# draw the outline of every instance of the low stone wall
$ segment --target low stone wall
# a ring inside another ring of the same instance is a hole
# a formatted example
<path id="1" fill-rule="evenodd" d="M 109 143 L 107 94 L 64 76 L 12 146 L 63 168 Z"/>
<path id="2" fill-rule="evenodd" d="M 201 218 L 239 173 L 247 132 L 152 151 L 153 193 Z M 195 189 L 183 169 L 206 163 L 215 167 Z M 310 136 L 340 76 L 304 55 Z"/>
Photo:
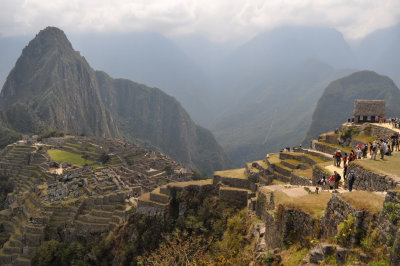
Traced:
<path id="1" fill-rule="evenodd" d="M 263 220 L 265 221 L 266 217 L 267 211 L 272 210 L 276 207 L 275 206 L 273 196 L 273 192 L 271 191 L 259 191 L 259 193 L 256 202 L 256 209 L 255 207 L 256 215 L 259 217 Z"/>
<path id="2" fill-rule="evenodd" d="M 323 142 L 325 142 L 333 144 L 338 144 L 338 136 L 336 135 L 326 135 L 325 137 L 325 141 Z"/>
<path id="3" fill-rule="evenodd" d="M 351 235 L 350 241 L 352 246 L 356 246 L 360 244 L 360 239 L 362 236 L 362 232 L 367 232 L 371 224 L 375 227 L 379 224 L 379 215 L 372 214 L 366 211 L 356 209 L 346 202 L 338 195 L 334 194 L 331 199 L 328 203 L 323 218 L 322 216 L 321 224 L 325 225 L 322 228 L 322 238 L 328 238 L 337 235 L 337 228 L 339 224 L 348 219 L 352 216 L 355 217 L 354 226 L 355 224 L 355 234 Z"/>
<path id="4" fill-rule="evenodd" d="M 312 146 L 313 144 L 313 149 L 314 149 L 321 152 L 334 155 L 335 151 L 336 153 L 337 148 L 326 145 L 322 142 L 313 141 Z"/>
<path id="5" fill-rule="evenodd" d="M 247 206 L 248 194 L 248 190 L 241 189 L 237 189 L 225 187 L 220 187 L 219 194 L 219 199 L 228 202 L 229 204 L 241 209 Z"/>
<path id="6" fill-rule="evenodd" d="M 376 136 L 379 140 L 379 138 L 391 138 L 389 137 L 393 135 L 398 133 L 397 132 L 388 128 L 382 127 L 377 125 L 369 124 L 371 131 L 370 129 L 370 133 L 372 136 Z"/>
<path id="7" fill-rule="evenodd" d="M 150 196 L 150 200 L 163 203 L 168 203 L 169 201 L 169 196 L 163 194 L 153 193 L 151 191 Z"/>
<path id="8" fill-rule="evenodd" d="M 325 161 L 329 161 L 333 159 L 332 156 L 327 157 L 326 155 L 325 157 L 325 155 L 313 150 L 307 149 L 298 149 L 295 151 L 306 153 L 304 154 L 309 154 L 315 156 L 316 156 L 324 160 Z"/>
<path id="9" fill-rule="evenodd" d="M 291 174 L 290 183 L 290 184 L 295 185 L 306 186 L 310 186 L 312 185 L 312 181 L 309 179 L 308 178 L 297 175 L 292 172 Z"/>
<path id="10" fill-rule="evenodd" d="M 280 248 L 287 245 L 297 242 L 304 243 L 307 241 L 320 237 L 320 227 L 318 219 L 317 219 L 306 213 L 296 209 L 286 207 L 282 205 L 279 205 L 276 215 L 267 214 L 265 218 L 266 226 L 266 230 L 265 237 L 268 249 Z"/>
<path id="11" fill-rule="evenodd" d="M 327 184 L 330 176 L 330 173 L 327 172 L 329 171 L 321 168 L 322 167 L 317 166 L 313 166 L 313 172 L 312 179 L 311 181 L 314 186 L 318 185 L 318 181 L 320 181 L 321 180 L 323 176 L 325 176 L 327 180 Z"/>
<path id="12" fill-rule="evenodd" d="M 285 176 L 279 173 L 274 173 L 273 178 L 274 179 L 278 180 L 279 181 L 286 182 L 290 182 L 290 177 Z"/>
<path id="13" fill-rule="evenodd" d="M 353 186 L 353 188 L 358 190 L 377 191 L 385 191 L 390 190 L 395 188 L 398 183 L 397 181 L 393 180 L 390 176 L 376 173 L 367 170 L 358 165 L 353 163 L 349 165 L 348 173 L 353 170 L 356 176 Z M 347 188 L 347 181 L 346 179 L 345 184 Z"/>
<path id="14" fill-rule="evenodd" d="M 290 176 L 292 171 L 293 170 L 290 170 L 275 164 L 274 166 L 274 170 L 279 173 L 286 176 Z"/>
<path id="15" fill-rule="evenodd" d="M 215 175 L 213 180 L 213 184 L 215 185 L 219 183 L 221 183 L 224 185 L 237 188 L 250 189 L 251 189 L 251 183 L 248 179 L 236 178 L 227 177 L 223 177 L 216 175 Z"/>

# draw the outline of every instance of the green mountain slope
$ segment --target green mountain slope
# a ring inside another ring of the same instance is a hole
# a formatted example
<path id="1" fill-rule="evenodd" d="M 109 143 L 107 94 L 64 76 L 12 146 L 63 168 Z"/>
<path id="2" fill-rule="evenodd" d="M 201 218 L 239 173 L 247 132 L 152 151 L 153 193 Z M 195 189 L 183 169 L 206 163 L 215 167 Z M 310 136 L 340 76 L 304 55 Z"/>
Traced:
<path id="1" fill-rule="evenodd" d="M 303 142 L 305 144 L 309 144 L 310 140 L 317 137 L 320 134 L 339 126 L 349 118 L 353 116 L 354 100 L 358 99 L 379 100 L 386 100 L 386 113 L 388 117 L 393 116 L 398 116 L 400 113 L 400 91 L 391 79 L 385 76 L 380 75 L 372 71 L 360 71 L 343 78 L 331 82 L 326 88 L 323 94 L 319 100 L 316 108 L 313 114 L 312 122 Z"/>
<path id="2" fill-rule="evenodd" d="M 9 75 L 0 95 L 1 120 L 3 125 L 22 133 L 38 133 L 48 129 L 62 130 L 70 134 L 122 138 L 141 142 L 160 150 L 188 166 L 195 167 L 204 172 L 210 173 L 214 170 L 229 167 L 229 160 L 210 132 L 197 126 L 178 102 L 172 97 L 155 88 L 151 88 L 124 79 L 113 79 L 103 72 L 97 72 L 90 67 L 85 58 L 75 51 L 65 35 L 61 30 L 53 27 L 48 27 L 36 36 L 23 51 L 14 68 Z M 204 157 L 212 158 L 212 162 L 204 161 Z"/>

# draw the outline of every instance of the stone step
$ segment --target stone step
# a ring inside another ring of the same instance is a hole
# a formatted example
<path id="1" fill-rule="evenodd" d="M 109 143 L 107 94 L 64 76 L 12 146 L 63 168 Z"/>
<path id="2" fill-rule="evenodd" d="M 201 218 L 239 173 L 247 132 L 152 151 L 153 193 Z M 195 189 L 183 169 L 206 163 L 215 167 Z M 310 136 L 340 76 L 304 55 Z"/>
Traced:
<path id="1" fill-rule="evenodd" d="M 31 266 L 31 262 L 30 258 L 27 258 L 22 256 L 18 256 L 15 260 L 14 264 L 17 266 Z"/>
<path id="2" fill-rule="evenodd" d="M 0 265 L 12 265 L 13 261 L 20 255 L 20 253 L 6 254 L 4 251 L 4 249 L 0 249 Z"/>
<path id="3" fill-rule="evenodd" d="M 158 188 L 154 190 L 150 193 L 150 200 L 157 202 L 164 203 L 169 203 L 169 199 L 170 200 L 168 195 L 160 193 L 160 188 Z"/>
<path id="4" fill-rule="evenodd" d="M 275 172 L 274 175 L 274 179 L 275 179 L 279 181 L 286 182 L 290 182 L 290 176 L 286 176 L 281 174 L 277 172 Z"/>
<path id="5" fill-rule="evenodd" d="M 2 249 L 5 254 L 18 254 L 22 252 L 22 251 L 21 247 L 19 247 L 11 246 L 10 242 L 8 241 L 4 243 L 3 248 L 4 249 Z"/>
<path id="6" fill-rule="evenodd" d="M 36 247 L 40 246 L 44 239 L 44 235 L 42 234 L 29 232 L 25 232 L 23 235 L 24 243 L 25 243 L 30 246 L 34 246 Z"/>
<path id="7" fill-rule="evenodd" d="M 273 167 L 275 171 L 284 176 L 289 177 L 290 177 L 291 173 L 293 170 L 285 166 L 281 163 L 275 163 L 277 164 L 273 164 Z"/>
<path id="8" fill-rule="evenodd" d="M 87 214 L 85 215 L 79 215 L 77 218 L 77 220 L 89 223 L 93 223 L 106 224 L 110 222 L 111 218 L 112 217 L 104 217 L 94 216 Z"/>
<path id="9" fill-rule="evenodd" d="M 101 210 L 97 209 L 93 209 L 90 211 L 90 215 L 101 217 L 110 217 L 114 214 L 115 210 L 114 212 L 110 211 Z"/>

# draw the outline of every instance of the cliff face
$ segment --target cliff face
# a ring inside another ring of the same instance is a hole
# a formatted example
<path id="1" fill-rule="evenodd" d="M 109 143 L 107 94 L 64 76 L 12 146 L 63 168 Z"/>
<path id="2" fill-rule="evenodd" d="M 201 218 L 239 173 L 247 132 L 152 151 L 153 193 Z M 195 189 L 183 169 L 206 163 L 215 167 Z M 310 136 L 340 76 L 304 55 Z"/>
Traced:
<path id="1" fill-rule="evenodd" d="M 118 79 L 113 79 L 103 72 L 96 72 L 78 52 L 74 50 L 64 33 L 59 28 L 49 27 L 40 32 L 23 51 L 15 66 L 9 75 L 0 95 L 0 121 L 3 125 L 23 133 L 38 133 L 48 129 L 62 130 L 75 135 L 84 134 L 90 136 L 113 137 L 137 141 L 160 150 L 187 165 L 208 173 L 229 166 L 229 160 L 210 132 L 195 125 L 186 112 L 174 98 L 157 89 L 138 84 L 128 80 Z"/>
<path id="2" fill-rule="evenodd" d="M 397 104 L 400 100 L 400 91 L 391 79 L 385 76 L 380 75 L 372 71 L 360 71 L 343 78 L 334 81 L 330 83 L 319 100 L 313 115 L 311 124 L 303 142 L 304 144 L 308 144 L 314 138 L 323 133 L 338 127 L 349 118 L 353 116 L 354 101 L 357 99 L 376 100 L 386 100 L 386 113 L 387 117 L 398 115 L 400 112 L 400 106 Z"/>

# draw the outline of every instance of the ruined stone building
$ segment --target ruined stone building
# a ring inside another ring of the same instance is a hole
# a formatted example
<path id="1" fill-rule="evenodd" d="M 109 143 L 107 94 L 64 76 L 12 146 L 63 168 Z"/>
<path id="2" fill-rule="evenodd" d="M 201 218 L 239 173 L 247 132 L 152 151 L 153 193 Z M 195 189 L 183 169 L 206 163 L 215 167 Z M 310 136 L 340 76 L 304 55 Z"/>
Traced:
<path id="1" fill-rule="evenodd" d="M 373 122 L 371 123 L 376 122 L 378 117 L 384 118 L 383 117 L 385 116 L 386 106 L 386 102 L 383 100 L 355 100 L 354 107 L 354 123 Z"/>

